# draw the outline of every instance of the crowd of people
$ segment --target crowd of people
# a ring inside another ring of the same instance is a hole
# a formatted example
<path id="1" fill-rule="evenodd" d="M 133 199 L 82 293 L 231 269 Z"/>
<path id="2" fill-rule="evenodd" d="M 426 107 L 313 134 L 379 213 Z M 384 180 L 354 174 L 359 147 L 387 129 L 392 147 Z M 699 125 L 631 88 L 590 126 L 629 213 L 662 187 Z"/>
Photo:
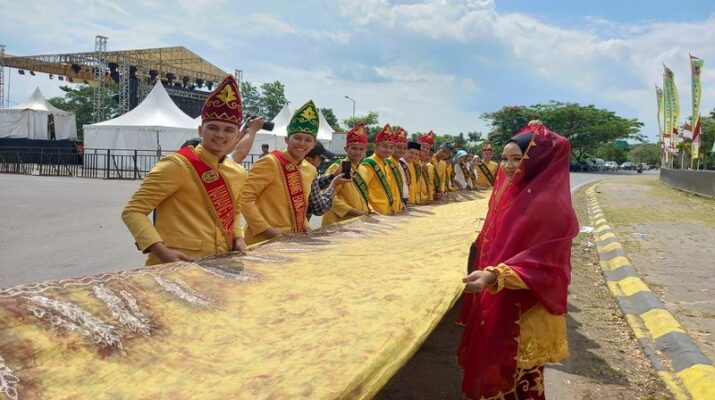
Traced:
<path id="1" fill-rule="evenodd" d="M 435 134 L 431 131 L 410 142 L 406 130 L 385 125 L 374 138 L 374 153 L 366 158 L 369 136 L 363 124 L 357 124 L 346 135 L 345 157 L 336 159 L 320 177 L 316 167 L 334 156 L 317 142 L 319 108 L 310 100 L 296 111 L 287 127 L 286 151 L 263 149 L 263 154 L 247 172 L 239 163 L 249 152 L 256 132 L 263 126 L 261 117 L 244 122 L 240 94 L 234 78 L 228 76 L 208 98 L 201 112 L 200 143 L 186 147 L 159 160 L 124 209 L 122 217 L 135 239 L 138 249 L 148 254 L 147 265 L 184 260 L 231 251 L 246 251 L 247 246 L 284 235 L 308 232 L 310 215 L 323 215 L 322 226 L 373 213 L 394 216 L 414 206 L 452 199 L 455 191 L 493 189 L 484 226 L 469 252 L 468 273 L 464 278 L 465 294 L 459 323 L 466 327 L 456 355 L 464 371 L 463 388 L 464 398 L 485 399 L 544 399 L 543 365 L 568 357 L 565 319 L 567 290 L 570 280 L 570 245 L 579 225 L 572 207 L 569 188 L 570 142 L 534 120 L 506 143 L 499 164 L 492 160 L 492 146 L 486 145 L 481 158 L 442 142 L 435 150 Z M 241 216 L 247 221 L 245 229 L 240 225 Z M 154 222 L 147 216 L 154 211 Z"/>
<path id="2" fill-rule="evenodd" d="M 263 124 L 263 117 L 244 121 L 239 90 L 234 79 L 229 76 L 208 98 L 202 110 L 202 124 L 198 129 L 201 140 L 161 159 L 147 175 L 138 191 L 130 199 L 122 215 L 140 250 L 148 254 L 148 265 L 182 260 L 229 251 L 245 251 L 247 246 L 280 236 L 308 232 L 311 215 L 323 216 L 322 227 L 371 213 L 390 215 L 402 213 L 410 207 L 448 199 L 454 191 L 487 189 L 493 185 L 498 164 L 492 160 L 492 148 L 487 144 L 481 158 L 455 148 L 449 143 L 443 143 L 435 150 L 435 134 L 431 131 L 410 142 L 404 128 L 393 130 L 388 123 L 374 136 L 374 154 L 367 156 L 369 136 L 363 123 L 358 123 L 346 133 L 345 157 L 337 158 L 316 140 L 319 124 L 317 107 L 311 100 L 295 111 L 287 128 L 287 150 L 269 152 L 267 146 L 262 147 L 262 154 L 247 172 L 240 163 L 248 156 L 255 134 Z M 328 159 L 334 162 L 318 177 L 318 167 Z M 246 220 L 245 228 L 240 225 L 241 217 Z M 147 217 L 153 210 L 154 222 Z"/>

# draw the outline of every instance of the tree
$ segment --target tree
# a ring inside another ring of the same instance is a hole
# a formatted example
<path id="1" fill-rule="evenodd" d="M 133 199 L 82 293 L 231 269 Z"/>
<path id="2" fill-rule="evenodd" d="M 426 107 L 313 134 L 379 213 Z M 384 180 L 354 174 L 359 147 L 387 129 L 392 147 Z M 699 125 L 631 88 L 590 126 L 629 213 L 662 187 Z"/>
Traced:
<path id="1" fill-rule="evenodd" d="M 645 163 L 651 165 L 655 165 L 659 164 L 660 160 L 660 152 L 659 145 L 655 143 L 643 143 L 635 146 L 630 150 L 628 156 L 631 161 L 639 163 Z"/>
<path id="2" fill-rule="evenodd" d="M 608 143 L 618 139 L 634 139 L 643 141 L 644 137 L 639 132 L 643 124 L 636 119 L 627 119 L 619 116 L 610 110 L 599 109 L 592 105 L 584 106 L 574 103 L 562 103 L 553 101 L 547 104 L 539 104 L 527 107 L 517 106 L 505 107 L 495 112 L 482 114 L 482 118 L 490 122 L 493 131 L 489 134 L 490 139 L 500 148 L 516 131 L 526 125 L 530 120 L 539 119 L 543 122 L 552 130 L 568 138 L 571 144 L 573 158 L 579 161 L 585 156 L 594 154 L 599 145 Z"/>
<path id="3" fill-rule="evenodd" d="M 357 123 L 361 122 L 364 124 L 369 136 L 370 142 L 373 142 L 376 134 L 379 132 L 382 127 L 379 122 L 379 113 L 374 111 L 369 111 L 368 114 L 360 115 L 343 120 L 344 125 L 349 129 L 352 129 Z"/>
<path id="4" fill-rule="evenodd" d="M 595 156 L 604 160 L 609 161 L 614 161 L 620 164 L 628 160 L 628 150 L 620 146 L 613 142 L 610 143 L 606 143 L 599 145 L 594 153 Z"/>
<path id="5" fill-rule="evenodd" d="M 335 132 L 343 132 L 343 128 L 340 126 L 339 122 L 332 109 L 333 108 L 322 108 L 320 109 L 327 122 L 332 128 Z"/>
<path id="6" fill-rule="evenodd" d="M 94 88 L 93 86 L 82 84 L 75 86 L 60 86 L 60 89 L 64 92 L 64 96 L 49 98 L 49 103 L 58 108 L 75 114 L 78 131 L 78 140 L 83 140 L 83 126 L 94 123 L 94 110 L 93 106 Z M 115 82 L 105 86 L 105 90 L 102 95 L 102 111 L 106 119 L 115 118 L 118 114 L 118 108 L 117 101 L 114 100 L 118 93 L 118 89 Z"/>
<path id="7" fill-rule="evenodd" d="M 256 86 L 247 81 L 241 81 L 241 98 L 243 106 L 243 111 L 245 116 L 252 116 L 265 115 L 265 111 L 262 102 L 261 94 Z"/>
<path id="8" fill-rule="evenodd" d="M 288 102 L 284 94 L 285 86 L 279 81 L 275 81 L 270 83 L 265 83 L 260 86 L 261 92 L 261 102 L 263 107 L 264 115 L 267 120 L 272 120 Z"/>

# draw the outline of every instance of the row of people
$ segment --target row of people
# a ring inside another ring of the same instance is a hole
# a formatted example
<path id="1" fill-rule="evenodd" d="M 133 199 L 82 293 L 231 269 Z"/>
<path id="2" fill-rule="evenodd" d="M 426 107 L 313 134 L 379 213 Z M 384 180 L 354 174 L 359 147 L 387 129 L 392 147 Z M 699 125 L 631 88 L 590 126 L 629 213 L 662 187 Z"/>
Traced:
<path id="1" fill-rule="evenodd" d="M 434 155 L 434 132 L 420 136 L 417 142 L 409 142 L 404 128 L 393 132 L 388 124 L 375 137 L 373 154 L 367 158 L 368 136 L 364 125 L 358 124 L 347 133 L 346 157 L 333 163 L 322 177 L 318 177 L 316 167 L 323 159 L 315 149 L 319 124 L 317 107 L 311 100 L 296 111 L 287 127 L 286 151 L 275 150 L 258 159 L 248 172 L 243 167 L 225 156 L 232 151 L 234 157 L 245 156 L 252 142 L 241 138 L 240 128 L 244 121 L 239 89 L 233 77 L 227 77 L 208 98 L 202 110 L 202 125 L 198 128 L 201 144 L 186 147 L 161 159 L 147 175 L 124 209 L 121 217 L 134 237 L 139 250 L 148 254 L 147 265 L 183 260 L 231 251 L 245 251 L 249 245 L 284 235 L 309 231 L 308 220 L 310 215 L 323 215 L 323 226 L 374 212 L 386 215 L 399 214 L 411 205 L 427 204 L 443 198 L 451 191 L 491 186 L 495 172 L 486 151 L 483 160 L 466 164 L 466 152 L 456 152 L 457 171 L 452 163 L 452 147 L 444 143 Z M 249 122 L 247 137 L 255 134 L 262 124 L 262 118 Z M 350 176 L 343 176 L 342 161 L 350 162 Z M 241 216 L 247 222 L 244 230 L 241 225 Z M 154 224 L 147 216 L 154 211 Z"/>

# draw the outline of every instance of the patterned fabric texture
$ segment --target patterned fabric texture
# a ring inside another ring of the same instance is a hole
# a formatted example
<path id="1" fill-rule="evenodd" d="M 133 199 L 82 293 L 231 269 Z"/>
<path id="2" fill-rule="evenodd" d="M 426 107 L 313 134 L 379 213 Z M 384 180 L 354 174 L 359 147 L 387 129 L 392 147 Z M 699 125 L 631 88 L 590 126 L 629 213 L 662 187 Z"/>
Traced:
<path id="1" fill-rule="evenodd" d="M 407 215 L 392 217 L 363 217 L 300 236 L 278 240 L 251 249 L 247 255 L 228 254 L 206 258 L 193 263 L 182 262 L 91 276 L 0 289 L 0 399 L 371 399 L 390 378 L 408 360 L 462 292 L 467 251 L 486 209 L 486 200 L 463 197 L 461 202 L 412 209 Z M 428 232 L 441 240 L 428 240 L 415 232 Z"/>

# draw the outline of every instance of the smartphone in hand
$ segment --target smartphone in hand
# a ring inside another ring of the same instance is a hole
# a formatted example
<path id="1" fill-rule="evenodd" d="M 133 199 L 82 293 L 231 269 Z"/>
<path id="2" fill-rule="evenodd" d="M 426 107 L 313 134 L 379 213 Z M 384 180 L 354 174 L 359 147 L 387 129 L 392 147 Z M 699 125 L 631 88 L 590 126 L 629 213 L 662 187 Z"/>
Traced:
<path id="1" fill-rule="evenodd" d="M 341 167 L 342 173 L 344 178 L 347 178 L 352 179 L 352 165 L 350 161 L 343 161 L 341 165 Z"/>

